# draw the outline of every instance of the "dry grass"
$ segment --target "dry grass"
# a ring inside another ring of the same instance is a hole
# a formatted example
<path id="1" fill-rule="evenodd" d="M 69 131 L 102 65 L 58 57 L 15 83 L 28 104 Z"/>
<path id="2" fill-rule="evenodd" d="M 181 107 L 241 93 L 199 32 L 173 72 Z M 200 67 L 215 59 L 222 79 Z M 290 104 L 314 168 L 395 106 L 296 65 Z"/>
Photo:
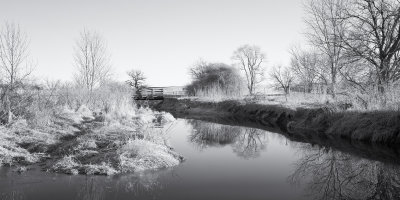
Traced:
<path id="1" fill-rule="evenodd" d="M 222 88 L 217 85 L 213 85 L 215 86 L 208 87 L 200 90 L 196 90 L 195 93 L 195 97 L 201 100 L 206 101 L 218 102 L 230 99 L 237 99 L 243 96 L 246 92 L 245 88 L 239 87 L 239 86 L 234 90 L 226 90 Z"/>
<path id="2" fill-rule="evenodd" d="M 279 93 L 268 95 L 261 95 L 258 99 L 256 98 L 254 102 L 256 103 L 265 104 L 280 105 L 291 108 L 304 107 L 311 107 L 320 106 L 325 104 L 334 102 L 332 98 L 328 95 L 324 94 L 306 93 L 293 92 L 287 95 L 279 94 Z"/>
<path id="3" fill-rule="evenodd" d="M 348 110 L 355 111 L 400 111 L 400 87 L 388 87 L 384 93 L 380 93 L 375 89 L 369 89 L 365 92 L 361 92 L 356 90 L 350 91 L 343 93 L 337 94 L 335 100 L 330 94 L 310 93 L 303 93 L 293 92 L 285 97 L 286 96 L 272 97 L 267 97 L 266 101 L 261 101 L 261 103 L 269 104 L 274 102 L 294 108 L 299 107 L 318 107 L 330 105 L 340 105 L 347 104 Z"/>
<path id="4" fill-rule="evenodd" d="M 366 88 L 365 91 L 361 91 L 355 90 L 348 92 L 347 101 L 351 102 L 355 110 L 367 110 L 372 111 L 383 110 L 400 111 L 400 86 L 392 86 L 386 87 L 384 93 L 378 92 L 376 88 Z"/>
<path id="5" fill-rule="evenodd" d="M 73 134 L 73 132 L 69 132 L 68 130 L 60 131 L 57 128 L 59 127 L 53 127 L 49 126 L 46 130 L 36 130 L 31 128 L 25 120 L 21 119 L 15 121 L 7 126 L 0 126 L 0 164 L 7 165 L 13 165 L 16 163 L 22 163 L 26 164 L 38 162 L 42 158 L 46 156 L 44 153 L 47 149 L 42 146 L 48 146 L 57 143 L 59 138 L 67 134 Z M 34 148 L 36 152 L 31 152 Z"/>
<path id="6" fill-rule="evenodd" d="M 90 91 L 83 88 L 67 85 L 62 86 L 46 87 L 44 89 L 35 91 L 35 93 L 29 95 L 30 103 L 26 103 L 25 107 L 18 110 L 18 117 L 21 117 L 27 120 L 30 125 L 37 126 L 48 126 L 51 122 L 52 118 L 56 115 L 69 109 L 72 113 L 77 111 L 86 117 L 92 115 L 92 112 L 105 114 L 108 119 L 123 118 L 129 118 L 135 115 L 136 109 L 131 97 L 131 89 L 126 85 L 122 83 L 116 83 L 112 82 L 110 83 L 104 84 L 100 87 Z M 26 91 L 23 93 L 30 93 L 32 92 Z"/>

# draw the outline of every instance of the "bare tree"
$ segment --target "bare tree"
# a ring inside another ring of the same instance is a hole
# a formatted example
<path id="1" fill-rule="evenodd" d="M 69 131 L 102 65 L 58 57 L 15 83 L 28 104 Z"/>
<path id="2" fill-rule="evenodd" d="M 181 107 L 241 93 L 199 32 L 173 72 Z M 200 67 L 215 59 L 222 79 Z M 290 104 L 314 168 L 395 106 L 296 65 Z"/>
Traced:
<path id="1" fill-rule="evenodd" d="M 247 85 L 250 95 L 253 95 L 258 84 L 263 81 L 264 73 L 263 63 L 265 60 L 265 54 L 261 52 L 261 51 L 260 47 L 253 45 L 254 46 L 247 45 L 246 45 L 239 47 L 233 54 L 232 59 L 237 62 L 241 70 L 244 71 L 247 82 Z"/>
<path id="2" fill-rule="evenodd" d="M 0 70 L 1 76 L 4 82 L 1 100 L 5 108 L 5 113 L 3 113 L 7 115 L 7 121 L 9 124 L 12 120 L 13 112 L 12 114 L 13 106 L 13 102 L 11 101 L 11 97 L 17 88 L 22 85 L 23 81 L 30 75 L 33 70 L 31 63 L 27 62 L 28 52 L 28 42 L 27 35 L 22 31 L 18 25 L 11 23 L 5 23 L 1 29 L 0 36 Z"/>
<path id="3" fill-rule="evenodd" d="M 110 55 L 108 54 L 105 40 L 96 32 L 90 32 L 86 30 L 83 30 L 80 35 L 80 38 L 76 41 L 75 54 L 75 63 L 77 68 L 77 72 L 75 78 L 76 82 L 91 91 L 96 87 L 109 78 L 111 74 Z"/>
<path id="4" fill-rule="evenodd" d="M 330 86 L 332 97 L 335 98 L 336 90 L 336 86 L 339 70 L 343 66 L 344 58 L 344 49 L 339 35 L 342 34 L 345 28 L 343 23 L 343 19 L 345 15 L 344 7 L 347 5 L 347 0 L 309 0 L 306 6 L 306 11 L 308 14 L 306 21 L 308 28 L 307 36 L 310 42 L 317 48 L 327 56 L 327 71 L 330 76 Z"/>
<path id="5" fill-rule="evenodd" d="M 290 50 L 291 58 L 291 69 L 298 80 L 302 84 L 304 84 L 304 92 L 311 92 L 315 83 L 318 81 L 323 81 L 327 84 L 327 80 L 324 68 L 322 67 L 320 55 L 315 51 L 307 51 L 293 46 Z"/>
<path id="6" fill-rule="evenodd" d="M 400 0 L 352 0 L 352 6 L 346 7 L 347 17 L 345 21 L 347 26 L 347 31 L 340 35 L 342 39 L 344 47 L 348 50 L 349 56 L 363 60 L 373 66 L 375 70 L 376 83 L 380 92 L 384 93 L 384 88 L 389 84 L 400 79 Z"/>
<path id="7" fill-rule="evenodd" d="M 278 67 L 274 67 L 270 73 L 270 75 L 277 87 L 278 87 L 284 90 L 285 94 L 285 95 L 289 94 L 291 85 L 293 83 L 294 77 L 288 68 L 282 69 L 282 66 L 276 66 Z"/>
<path id="8" fill-rule="evenodd" d="M 130 70 L 132 71 L 128 71 L 127 73 L 130 79 L 127 82 L 129 85 L 137 90 L 138 90 L 143 86 L 144 82 L 146 79 L 143 72 L 139 70 Z"/>

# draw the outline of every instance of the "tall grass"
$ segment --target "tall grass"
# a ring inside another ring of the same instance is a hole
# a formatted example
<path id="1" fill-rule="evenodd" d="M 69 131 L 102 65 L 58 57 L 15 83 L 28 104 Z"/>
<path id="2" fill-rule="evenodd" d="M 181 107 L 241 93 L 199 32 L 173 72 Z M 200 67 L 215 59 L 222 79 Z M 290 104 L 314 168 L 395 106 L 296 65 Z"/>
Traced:
<path id="1" fill-rule="evenodd" d="M 374 111 L 381 110 L 400 111 L 400 85 L 392 85 L 386 87 L 383 93 L 379 91 L 376 87 L 371 86 L 367 87 L 362 90 L 358 88 L 348 88 L 350 87 L 341 88 L 338 93 L 337 92 L 334 99 L 331 94 L 323 90 L 307 92 L 291 92 L 284 96 L 281 91 L 270 91 L 267 93 L 262 93 L 256 97 L 254 97 L 256 103 L 269 104 L 279 104 L 291 107 L 309 107 L 332 106 L 340 106 L 341 109 L 348 109 L 358 111 Z"/>
<path id="2" fill-rule="evenodd" d="M 59 84 L 53 87 L 43 87 L 43 89 L 34 91 L 35 92 L 29 95 L 29 102 L 18 112 L 18 116 L 27 119 L 30 124 L 36 126 L 48 126 L 54 116 L 68 109 L 74 112 L 79 110 L 82 107 L 87 107 L 90 112 L 92 111 L 109 119 L 128 119 L 135 115 L 136 111 L 136 107 L 131 97 L 131 89 L 126 85 L 122 83 L 111 82 L 101 85 L 101 86 L 90 91 L 86 89 L 75 86 L 71 86 L 67 84 L 63 85 Z M 25 91 L 23 92 L 27 93 L 30 91 Z"/>
<path id="3" fill-rule="evenodd" d="M 219 101 L 231 99 L 240 99 L 245 94 L 245 90 L 241 85 L 237 85 L 229 88 L 224 88 L 220 87 L 217 83 L 212 85 L 204 88 L 199 89 L 195 89 L 195 97 L 198 97 L 204 100 L 213 101 Z"/>
<path id="4" fill-rule="evenodd" d="M 333 100 L 330 96 L 326 94 L 310 93 L 294 92 L 290 93 L 286 95 L 280 94 L 270 94 L 262 95 L 257 100 L 256 98 L 256 103 L 267 104 L 278 104 L 293 107 L 315 106 L 316 106 L 334 102 L 333 101 Z"/>
<path id="5" fill-rule="evenodd" d="M 89 109 L 94 110 L 101 110 L 107 113 L 117 111 L 122 111 L 126 109 L 130 109 L 133 103 L 131 99 L 132 92 L 130 88 L 126 84 L 114 82 L 108 82 L 110 83 L 103 84 L 99 87 L 92 90 L 88 90 L 84 88 L 64 86 L 59 89 L 58 94 L 58 100 L 59 104 L 66 105 L 73 110 L 77 110 L 82 105 L 86 105 Z"/>
<path id="6" fill-rule="evenodd" d="M 345 100 L 352 104 L 354 109 L 361 110 L 389 110 L 400 111 L 400 85 L 391 85 L 386 87 L 385 86 L 385 90 L 382 94 L 377 88 L 372 86 L 368 87 L 363 90 L 350 90 L 347 94 Z"/>

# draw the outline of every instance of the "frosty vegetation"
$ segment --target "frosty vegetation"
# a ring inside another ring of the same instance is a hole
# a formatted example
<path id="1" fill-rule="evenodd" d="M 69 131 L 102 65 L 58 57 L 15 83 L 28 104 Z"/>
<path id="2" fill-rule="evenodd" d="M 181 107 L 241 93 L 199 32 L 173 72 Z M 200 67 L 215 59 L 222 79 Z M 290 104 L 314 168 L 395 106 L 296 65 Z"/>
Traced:
<path id="1" fill-rule="evenodd" d="M 148 109 L 135 109 L 132 103 L 124 105 L 120 104 L 105 113 L 94 112 L 83 104 L 75 111 L 67 106 L 61 106 L 52 108 L 51 116 L 47 116 L 41 120 L 35 118 L 33 121 L 20 118 L 5 126 L 1 126 L 0 143 L 0 164 L 11 166 L 29 166 L 35 163 L 45 163 L 44 170 L 70 174 L 94 174 L 109 175 L 120 173 L 175 166 L 182 161 L 182 157 L 172 150 L 167 144 L 163 130 L 154 128 L 154 123 L 163 124 L 170 123 L 175 120 L 170 114 L 154 112 Z"/>
<path id="2" fill-rule="evenodd" d="M 31 76 L 32 69 L 29 60 L 27 36 L 19 26 L 15 24 L 6 23 L 0 30 L 0 59 L 1 81 L 0 90 L 1 94 L 0 109 L 0 165 L 17 166 L 20 172 L 27 170 L 34 166 L 41 166 L 45 171 L 72 174 L 85 174 L 108 175 L 169 167 L 177 165 L 184 159 L 167 145 L 164 129 L 154 127 L 170 123 L 176 120 L 170 114 L 137 107 L 132 98 L 134 91 L 129 84 L 113 81 L 111 71 L 110 58 L 105 40 L 97 32 L 84 30 L 76 42 L 74 55 L 76 72 L 73 76 L 75 81 L 68 83 L 51 80 L 38 80 Z"/>
<path id="3" fill-rule="evenodd" d="M 11 166 L 29 166 L 36 163 L 44 163 L 44 170 L 70 174 L 91 174 L 110 175 L 114 174 L 175 166 L 182 161 L 182 157 L 175 152 L 167 144 L 163 130 L 154 128 L 154 123 L 163 124 L 170 123 L 175 120 L 170 114 L 154 112 L 148 109 L 136 109 L 132 107 L 129 112 L 118 112 L 116 109 L 102 115 L 92 111 L 88 107 L 82 105 L 75 111 L 65 106 L 58 107 L 51 116 L 46 119 L 46 124 L 35 124 L 24 119 L 18 119 L 6 126 L 1 126 L 0 143 L 0 164 Z"/>

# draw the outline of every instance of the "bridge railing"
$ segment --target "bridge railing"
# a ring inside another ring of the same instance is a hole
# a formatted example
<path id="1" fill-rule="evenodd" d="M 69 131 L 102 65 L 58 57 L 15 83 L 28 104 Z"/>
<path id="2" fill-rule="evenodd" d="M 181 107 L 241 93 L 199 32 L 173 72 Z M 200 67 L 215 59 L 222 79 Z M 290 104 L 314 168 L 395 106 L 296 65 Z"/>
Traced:
<path id="1" fill-rule="evenodd" d="M 136 92 L 135 96 L 134 94 L 134 99 L 137 100 L 149 100 L 162 99 L 164 98 L 163 89 L 164 88 L 143 88 Z"/>

